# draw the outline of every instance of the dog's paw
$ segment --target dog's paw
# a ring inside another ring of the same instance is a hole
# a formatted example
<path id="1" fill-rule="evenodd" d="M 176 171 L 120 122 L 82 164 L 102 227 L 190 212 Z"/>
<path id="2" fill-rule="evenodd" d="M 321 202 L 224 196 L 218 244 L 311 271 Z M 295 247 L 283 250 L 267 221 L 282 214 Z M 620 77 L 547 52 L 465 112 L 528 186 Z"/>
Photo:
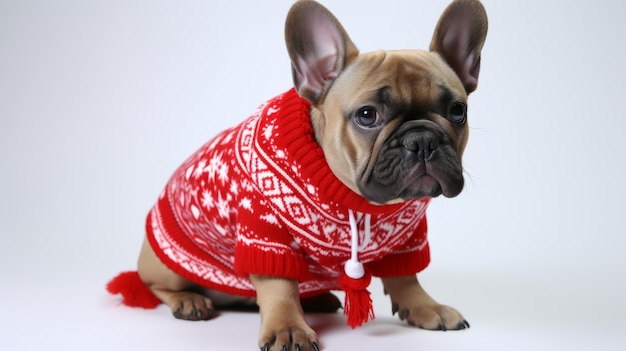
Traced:
<path id="1" fill-rule="evenodd" d="M 470 327 L 469 324 L 458 311 L 451 307 L 439 304 L 425 305 L 409 308 L 400 306 L 394 303 L 392 306 L 393 314 L 398 313 L 400 320 L 406 320 L 409 325 L 428 330 L 439 330 L 443 331 L 452 330 L 462 330 Z"/>
<path id="2" fill-rule="evenodd" d="M 215 317 L 217 314 L 214 308 L 211 300 L 202 295 L 191 292 L 176 292 L 171 294 L 170 298 L 172 314 L 179 319 L 195 321 L 202 320 L 209 320 Z"/>
<path id="3" fill-rule="evenodd" d="M 319 351 L 319 344 L 317 340 L 317 335 L 303 320 L 302 322 L 278 326 L 267 325 L 264 321 L 259 341 L 259 346 L 261 351 L 286 351 L 290 350 L 299 351 Z"/>

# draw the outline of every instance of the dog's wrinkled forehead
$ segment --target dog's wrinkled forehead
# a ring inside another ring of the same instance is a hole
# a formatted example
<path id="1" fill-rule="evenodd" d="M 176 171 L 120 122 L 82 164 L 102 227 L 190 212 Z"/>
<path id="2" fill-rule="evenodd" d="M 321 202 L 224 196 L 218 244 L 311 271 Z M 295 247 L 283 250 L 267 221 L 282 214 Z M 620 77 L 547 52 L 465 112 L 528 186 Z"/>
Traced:
<path id="1" fill-rule="evenodd" d="M 406 109 L 434 108 L 433 104 L 440 104 L 444 100 L 466 100 L 467 96 L 462 84 L 452 69 L 435 53 L 418 50 L 384 51 L 383 50 L 361 55 L 340 75 L 335 83 L 339 88 L 343 85 L 349 84 L 352 88 L 350 92 L 353 98 L 345 101 L 360 103 L 368 101 Z M 347 89 L 337 89 L 343 91 Z"/>

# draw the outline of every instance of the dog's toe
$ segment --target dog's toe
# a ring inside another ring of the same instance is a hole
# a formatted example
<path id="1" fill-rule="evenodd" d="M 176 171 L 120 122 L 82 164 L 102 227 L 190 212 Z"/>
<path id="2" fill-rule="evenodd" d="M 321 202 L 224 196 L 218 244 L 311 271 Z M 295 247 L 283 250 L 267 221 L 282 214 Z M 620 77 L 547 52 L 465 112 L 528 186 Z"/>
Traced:
<path id="1" fill-rule="evenodd" d="M 289 348 L 291 336 L 290 338 L 290 331 L 288 330 L 280 330 L 282 331 L 278 331 L 275 335 L 275 339 L 274 344 L 277 346 L 272 349 L 280 349 L 281 351 L 284 349 L 288 350 Z"/>
<path id="2" fill-rule="evenodd" d="M 317 336 L 312 330 L 306 331 L 302 328 L 293 327 L 281 329 L 273 333 L 261 337 L 260 346 L 260 351 L 285 351 L 289 350 L 308 351 L 319 351 L 319 346 L 317 342 Z"/>
<path id="3" fill-rule="evenodd" d="M 459 330 L 466 329 L 470 327 L 470 323 L 465 320 L 463 320 L 458 324 L 456 329 Z"/>
<path id="4" fill-rule="evenodd" d="M 207 298 L 201 295 L 194 293 L 180 293 L 176 298 L 178 299 L 178 303 L 173 305 L 172 312 L 175 317 L 179 319 L 195 321 L 202 320 L 210 320 L 216 316 L 216 312 L 211 301 Z"/>
<path id="5" fill-rule="evenodd" d="M 422 329 L 443 331 L 454 330 L 460 330 L 469 328 L 469 324 L 458 311 L 450 307 L 443 305 L 435 305 L 431 306 L 422 306 L 409 309 L 401 309 L 399 312 L 399 316 L 401 320 L 406 320 L 408 324 Z"/>
<path id="6" fill-rule="evenodd" d="M 319 347 L 317 341 L 312 341 L 310 335 L 308 335 L 302 330 L 295 328 L 293 329 L 287 329 L 276 332 L 271 341 L 263 343 L 259 350 L 264 351 L 285 351 L 289 350 L 306 351 L 319 351 Z"/>

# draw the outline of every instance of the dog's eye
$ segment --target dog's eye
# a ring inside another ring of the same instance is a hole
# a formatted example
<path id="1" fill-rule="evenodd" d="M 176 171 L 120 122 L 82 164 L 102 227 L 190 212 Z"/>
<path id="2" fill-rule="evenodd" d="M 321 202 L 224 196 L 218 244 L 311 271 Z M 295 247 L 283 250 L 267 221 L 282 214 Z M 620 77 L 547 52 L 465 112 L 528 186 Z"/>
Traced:
<path id="1" fill-rule="evenodd" d="M 467 109 L 465 104 L 461 102 L 454 102 L 450 108 L 449 113 L 449 117 L 451 121 L 458 124 L 462 124 L 465 123 L 466 119 L 466 113 Z"/>
<path id="2" fill-rule="evenodd" d="M 380 115 L 374 107 L 368 106 L 362 108 L 358 110 L 355 116 L 356 121 L 359 125 L 363 127 L 370 128 L 376 127 L 382 124 L 382 119 Z"/>

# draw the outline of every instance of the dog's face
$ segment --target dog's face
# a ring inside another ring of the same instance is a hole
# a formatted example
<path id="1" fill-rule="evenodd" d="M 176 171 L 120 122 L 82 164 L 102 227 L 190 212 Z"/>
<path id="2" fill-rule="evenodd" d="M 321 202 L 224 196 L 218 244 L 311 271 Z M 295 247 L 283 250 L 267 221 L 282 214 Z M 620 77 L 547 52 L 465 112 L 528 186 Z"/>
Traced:
<path id="1" fill-rule="evenodd" d="M 464 185 L 462 157 L 468 138 L 467 97 L 476 87 L 480 64 L 480 53 L 487 31 L 487 16 L 479 2 L 468 0 L 457 0 L 446 9 L 436 28 L 430 51 L 415 50 L 377 51 L 360 55 L 341 25 L 328 10 L 313 1 L 299 1 L 292 9 L 287 19 L 286 40 L 292 62 L 294 81 L 299 94 L 313 103 L 311 115 L 316 137 L 324 152 L 331 169 L 343 183 L 372 202 L 382 204 L 424 197 L 446 196 L 453 197 L 459 194 Z"/>
<path id="2" fill-rule="evenodd" d="M 369 200 L 378 203 L 443 194 L 448 197 L 456 196 L 463 187 L 461 158 L 468 136 L 466 117 L 467 94 L 455 73 L 436 55 L 421 51 L 402 51 L 394 52 L 380 51 L 373 53 L 360 55 L 335 81 L 323 103 L 318 106 L 321 115 L 326 116 L 319 141 L 335 174 L 346 184 Z"/>

